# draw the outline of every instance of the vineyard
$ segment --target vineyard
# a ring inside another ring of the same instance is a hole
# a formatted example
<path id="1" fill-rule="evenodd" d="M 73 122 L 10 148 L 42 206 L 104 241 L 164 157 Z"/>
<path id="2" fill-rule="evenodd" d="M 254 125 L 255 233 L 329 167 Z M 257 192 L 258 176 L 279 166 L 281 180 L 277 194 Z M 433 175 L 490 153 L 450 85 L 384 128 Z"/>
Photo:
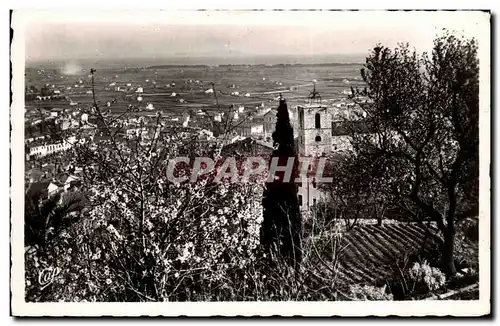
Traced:
<path id="1" fill-rule="evenodd" d="M 350 231 L 346 232 L 342 240 L 341 251 L 339 258 L 339 282 L 346 284 L 353 284 L 357 283 L 368 284 L 375 284 L 380 283 L 394 275 L 397 262 L 402 262 L 406 255 L 429 249 L 439 241 L 436 234 L 437 228 L 429 226 L 430 234 L 425 228 L 414 223 L 391 223 L 380 226 L 376 225 L 360 225 L 355 227 Z"/>

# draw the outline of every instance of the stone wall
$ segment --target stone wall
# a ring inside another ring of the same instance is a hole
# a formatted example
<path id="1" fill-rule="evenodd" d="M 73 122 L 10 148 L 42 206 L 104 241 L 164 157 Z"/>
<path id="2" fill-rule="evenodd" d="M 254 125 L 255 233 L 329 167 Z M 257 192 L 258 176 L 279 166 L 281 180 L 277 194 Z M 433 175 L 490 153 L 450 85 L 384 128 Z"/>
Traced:
<path id="1" fill-rule="evenodd" d="M 298 106 L 298 134 L 299 154 L 307 156 L 320 156 L 324 154 L 328 154 L 331 150 L 331 115 L 326 107 L 315 106 L 311 107 L 304 107 Z"/>

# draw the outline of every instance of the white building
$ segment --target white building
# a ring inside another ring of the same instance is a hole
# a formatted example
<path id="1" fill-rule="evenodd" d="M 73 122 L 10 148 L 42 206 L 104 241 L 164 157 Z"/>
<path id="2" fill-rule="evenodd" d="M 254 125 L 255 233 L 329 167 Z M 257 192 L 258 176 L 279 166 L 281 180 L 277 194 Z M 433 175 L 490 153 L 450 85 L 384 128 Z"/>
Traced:
<path id="1" fill-rule="evenodd" d="M 190 119 L 190 115 L 189 114 L 185 114 L 183 118 L 183 127 L 187 127 L 189 123 Z"/>
<path id="2" fill-rule="evenodd" d="M 327 199 L 329 195 L 328 193 L 319 189 L 315 177 L 309 178 L 303 177 L 300 185 L 298 188 L 298 199 L 301 210 L 308 210 L 310 209 L 320 202 Z"/>
<path id="3" fill-rule="evenodd" d="M 204 139 L 211 140 L 215 138 L 212 131 L 204 129 L 203 129 L 199 131 L 198 134 L 201 139 Z"/>
<path id="4" fill-rule="evenodd" d="M 221 122 L 222 120 L 223 114 L 219 113 L 214 116 L 214 121 Z"/>
<path id="5" fill-rule="evenodd" d="M 147 135 L 148 131 L 149 130 L 145 127 L 140 128 L 140 127 L 138 128 L 131 128 L 126 130 L 126 135 L 129 136 L 143 136 Z"/>
<path id="6" fill-rule="evenodd" d="M 264 132 L 264 125 L 262 124 L 258 124 L 260 125 L 255 125 L 251 126 L 251 128 L 250 133 L 253 134 L 263 134 Z"/>
<path id="7" fill-rule="evenodd" d="M 32 157 L 41 157 L 70 149 L 72 146 L 72 144 L 66 140 L 65 141 L 57 143 L 48 144 L 44 144 L 36 146 L 31 146 L 29 149 L 29 156 Z"/>
<path id="8" fill-rule="evenodd" d="M 59 186 L 53 182 L 50 182 L 50 183 L 47 188 L 48 194 L 49 197 L 55 194 L 60 190 L 60 186 Z"/>
<path id="9" fill-rule="evenodd" d="M 74 175 L 71 175 L 65 180 L 64 185 L 64 191 L 66 191 L 71 187 L 72 183 L 73 183 L 80 180 L 80 178 Z"/>

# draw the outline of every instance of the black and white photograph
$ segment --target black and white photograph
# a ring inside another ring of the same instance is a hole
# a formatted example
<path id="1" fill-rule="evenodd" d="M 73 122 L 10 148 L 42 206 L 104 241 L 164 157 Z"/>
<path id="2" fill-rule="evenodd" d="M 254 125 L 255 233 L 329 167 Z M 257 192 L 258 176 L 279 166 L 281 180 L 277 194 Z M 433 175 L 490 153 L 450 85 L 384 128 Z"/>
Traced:
<path id="1" fill-rule="evenodd" d="M 490 11 L 182 10 L 14 9 L 11 16 L 12 104 L 10 110 L 11 138 L 11 314 L 17 316 L 365 316 L 369 315 L 432 316 L 483 316 L 491 313 L 490 150 L 491 87 Z"/>

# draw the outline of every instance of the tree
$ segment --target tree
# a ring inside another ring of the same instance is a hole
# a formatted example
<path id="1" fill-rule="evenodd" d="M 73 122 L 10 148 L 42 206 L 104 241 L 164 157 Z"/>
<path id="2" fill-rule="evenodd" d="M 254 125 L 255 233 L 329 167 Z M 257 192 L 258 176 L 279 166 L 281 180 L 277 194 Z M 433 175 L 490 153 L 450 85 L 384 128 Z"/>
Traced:
<path id="1" fill-rule="evenodd" d="M 37 95 L 38 95 L 39 91 L 35 86 L 31 85 L 28 87 L 29 86 L 25 86 L 25 100 L 27 101 L 31 101 L 35 100 Z"/>
<path id="2" fill-rule="evenodd" d="M 332 178 L 332 181 L 321 185 L 321 188 L 327 191 L 331 197 L 331 211 L 333 218 L 342 219 L 344 222 L 347 230 L 353 229 L 360 218 L 367 218 L 372 216 L 377 219 L 378 225 L 382 225 L 382 219 L 387 203 L 384 198 L 378 191 L 378 179 L 372 176 L 372 171 L 369 162 L 364 162 L 360 158 L 347 154 L 329 158 L 331 162 L 326 168 L 325 175 Z"/>
<path id="3" fill-rule="evenodd" d="M 370 134 L 354 134 L 352 142 L 356 156 L 370 163 L 373 170 L 381 181 L 380 191 L 397 201 L 419 218 L 428 217 L 435 221 L 443 235 L 442 258 L 443 269 L 449 275 L 454 275 L 456 271 L 453 257 L 454 249 L 455 223 L 462 218 L 478 212 L 478 120 L 479 92 L 477 46 L 476 39 L 465 39 L 446 33 L 434 41 L 433 51 L 430 57 L 426 54 L 420 56 L 414 51 L 410 51 L 407 44 L 393 50 L 378 44 L 367 58 L 361 75 L 367 86 L 363 89 L 352 89 L 352 98 L 366 113 L 365 122 L 371 130 Z"/>
<path id="4" fill-rule="evenodd" d="M 81 195 L 77 193 L 75 194 L 69 193 L 63 196 L 59 193 L 44 200 L 42 191 L 39 189 L 29 189 L 25 196 L 25 245 L 37 245 L 44 249 L 49 241 L 57 237 L 61 232 L 69 227 L 76 219 L 69 215 L 74 212 L 80 212 L 83 208 L 82 203 L 83 201 Z"/>
<path id="5" fill-rule="evenodd" d="M 216 167 L 221 159 L 222 142 L 217 141 L 212 148 L 200 140 L 198 130 L 167 125 L 160 112 L 153 118 L 142 117 L 132 123 L 142 132 L 126 133 L 127 126 L 123 122 L 128 116 L 130 109 L 120 116 L 104 115 L 96 99 L 94 84 L 95 69 L 90 69 L 93 95 L 93 112 L 88 114 L 101 128 L 92 130 L 92 137 L 98 136 L 102 139 L 75 143 L 73 147 L 72 164 L 83 168 L 82 189 L 88 201 L 86 216 L 77 227 L 77 241 L 71 249 L 74 256 L 82 270 L 80 276 L 93 290 L 93 294 L 107 301 L 135 301 L 188 300 L 191 290 L 216 292 L 234 271 L 245 267 L 256 259 L 255 251 L 259 242 L 259 227 L 262 221 L 261 188 L 253 184 L 217 180 L 218 169 L 213 169 L 196 180 L 172 181 L 168 174 L 172 172 L 176 177 L 191 175 L 193 162 L 199 157 L 210 158 Z M 172 162 L 181 157 L 188 157 L 191 163 L 174 165 L 174 171 L 170 171 Z M 76 137 L 82 139 L 86 130 L 82 129 Z M 109 287 L 100 286 L 105 278 L 108 282 Z M 62 133 L 54 131 L 54 136 L 59 139 Z"/>
<path id="6" fill-rule="evenodd" d="M 43 86 L 40 91 L 40 95 L 43 96 L 48 96 L 53 95 L 52 89 L 51 91 L 48 87 L 44 86 Z"/>
<path id="7" fill-rule="evenodd" d="M 263 223 L 261 233 L 261 243 L 270 249 L 274 244 L 278 247 L 281 254 L 290 264 L 295 265 L 301 262 L 302 257 L 301 244 L 301 220 L 300 211 L 297 194 L 298 190 L 295 180 L 298 175 L 297 170 L 298 162 L 295 151 L 294 144 L 293 129 L 291 125 L 286 101 L 281 97 L 277 112 L 276 130 L 271 134 L 276 147 L 271 156 L 271 160 L 278 157 L 278 166 L 285 166 L 290 158 L 294 158 L 294 166 L 290 180 L 283 180 L 284 172 L 278 172 L 272 182 L 266 183 L 266 188 L 263 195 Z"/>

